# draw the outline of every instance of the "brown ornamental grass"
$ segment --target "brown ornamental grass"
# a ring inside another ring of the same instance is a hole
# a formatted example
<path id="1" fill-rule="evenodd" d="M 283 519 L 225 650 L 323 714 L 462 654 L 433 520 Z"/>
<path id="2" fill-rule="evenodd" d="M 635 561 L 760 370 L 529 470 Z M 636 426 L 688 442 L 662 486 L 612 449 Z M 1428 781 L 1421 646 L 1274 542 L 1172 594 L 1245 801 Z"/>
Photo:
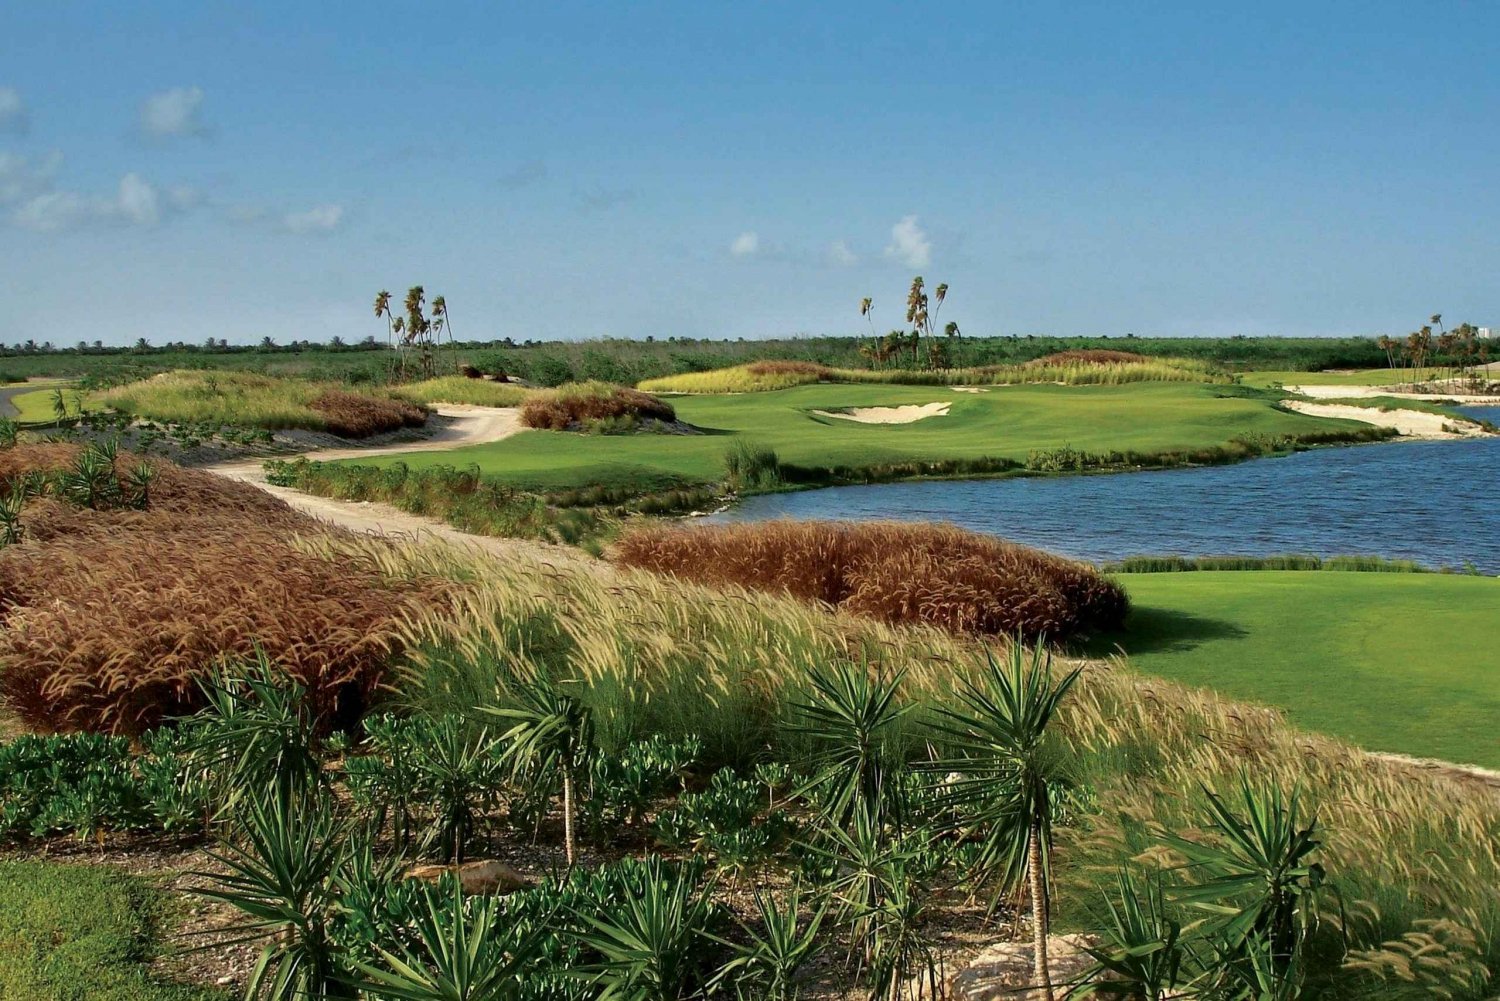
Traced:
<path id="1" fill-rule="evenodd" d="M 29 502 L 23 513 L 23 541 L 0 550 L 0 699 L 27 727 L 44 731 L 90 730 L 132 735 L 199 707 L 199 683 L 221 664 L 249 659 L 262 649 L 276 668 L 308 688 L 313 709 L 328 721 L 351 716 L 368 704 L 400 646 L 394 627 L 403 616 L 446 600 L 447 588 L 426 578 L 390 578 L 369 558 L 322 559 L 297 543 L 330 530 L 255 487 L 156 460 L 149 510 L 91 511 L 46 496 Z M 66 445 L 31 445 L 0 451 L 0 484 L 12 484 L 17 473 L 52 470 L 70 462 L 77 448 Z M 121 454 L 117 469 L 131 469 L 140 458 Z"/>
<path id="2" fill-rule="evenodd" d="M 426 410 L 406 400 L 386 397 L 375 397 L 335 390 L 328 390 L 312 400 L 309 407 L 323 416 L 327 431 L 347 438 L 362 438 L 407 428 L 423 427 L 428 417 Z"/>
<path id="3" fill-rule="evenodd" d="M 525 402 L 521 411 L 521 421 L 527 427 L 552 430 L 576 430 L 601 422 L 656 420 L 671 422 L 676 421 L 676 413 L 671 405 L 652 395 L 638 390 L 597 381 L 564 385 L 554 390 L 537 393 Z"/>
<path id="4" fill-rule="evenodd" d="M 1061 640 L 1121 626 L 1129 606 L 1124 590 L 1088 565 L 952 526 L 893 522 L 775 521 L 752 524 L 697 527 L 649 527 L 626 534 L 614 548 L 617 562 L 707 585 L 734 585 L 790 595 L 890 623 L 920 623 L 966 634 L 1040 636 Z"/>

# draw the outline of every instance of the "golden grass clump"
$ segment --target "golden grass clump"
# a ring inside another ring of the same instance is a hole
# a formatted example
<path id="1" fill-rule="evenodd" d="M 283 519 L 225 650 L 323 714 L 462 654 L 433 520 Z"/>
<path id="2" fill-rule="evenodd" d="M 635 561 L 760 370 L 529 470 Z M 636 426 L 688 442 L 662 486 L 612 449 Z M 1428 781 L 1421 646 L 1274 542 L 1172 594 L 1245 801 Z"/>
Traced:
<path id="1" fill-rule="evenodd" d="M 707 371 L 683 373 L 646 380 L 637 385 L 641 391 L 689 394 L 720 394 L 771 391 L 822 381 L 829 376 L 830 370 L 823 366 L 812 363 L 791 361 L 764 361 Z"/>
<path id="2" fill-rule="evenodd" d="M 565 384 L 553 390 L 534 393 L 522 406 L 521 420 L 527 427 L 554 430 L 577 430 L 599 422 L 635 422 L 645 420 L 676 421 L 676 413 L 671 405 L 645 392 L 598 381 Z"/>
<path id="3" fill-rule="evenodd" d="M 495 407 L 514 407 L 523 404 L 533 391 L 513 383 L 505 383 L 456 375 L 438 377 L 391 388 L 392 395 L 424 406 L 442 403 Z"/>
<path id="4" fill-rule="evenodd" d="M 321 430 L 356 437 L 424 424 L 427 415 L 409 400 L 398 400 L 376 393 L 352 392 L 337 384 L 222 370 L 191 371 L 181 370 L 164 373 L 93 395 L 90 402 L 121 411 L 141 420 L 220 426 Z"/>
<path id="5" fill-rule="evenodd" d="M 384 678 L 387 662 L 399 648 L 394 626 L 405 614 L 443 599 L 450 586 L 426 580 L 387 579 L 369 559 L 322 560 L 293 548 L 297 533 L 317 534 L 327 529 L 255 487 L 155 460 L 149 510 L 92 511 L 47 496 L 30 502 L 22 512 L 23 541 L 0 549 L 0 699 L 29 727 L 41 730 L 91 730 L 133 735 L 198 706 L 198 683 L 220 662 L 249 659 L 262 649 L 278 669 L 308 687 L 314 710 L 326 718 L 358 712 Z M 28 471 L 51 471 L 71 462 L 75 446 L 36 445 L 0 450 L 0 484 Z M 116 468 L 132 469 L 139 459 L 121 454 Z"/>
<path id="6" fill-rule="evenodd" d="M 615 559 L 622 564 L 712 585 L 732 584 L 758 590 L 784 593 L 890 623 L 918 622 L 961 633 L 1069 639 L 1080 634 L 1121 626 L 1129 605 L 1123 589 L 1087 565 L 953 526 L 891 522 L 775 521 L 763 523 L 690 528 L 655 526 L 628 533 L 615 546 Z"/>
<path id="7" fill-rule="evenodd" d="M 327 390 L 308 403 L 309 408 L 323 416 L 326 431 L 345 437 L 361 438 L 402 429 L 425 426 L 427 418 L 426 410 L 406 400 L 374 397 L 336 390 Z"/>
<path id="8" fill-rule="evenodd" d="M 1053 353 L 1030 360 L 1024 364 L 1032 367 L 1054 365 L 1082 364 L 1087 365 L 1148 363 L 1152 360 L 1147 356 L 1133 352 L 1105 349 L 1072 349 Z"/>

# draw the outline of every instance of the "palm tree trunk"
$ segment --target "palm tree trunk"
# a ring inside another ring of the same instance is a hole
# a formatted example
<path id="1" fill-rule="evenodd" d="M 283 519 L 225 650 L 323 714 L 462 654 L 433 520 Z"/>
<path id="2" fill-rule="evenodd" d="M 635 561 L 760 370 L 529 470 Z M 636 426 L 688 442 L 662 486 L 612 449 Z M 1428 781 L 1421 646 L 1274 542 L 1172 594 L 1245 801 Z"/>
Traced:
<path id="1" fill-rule="evenodd" d="M 1028 873 L 1032 913 L 1034 948 L 1034 972 L 1036 983 L 1041 990 L 1044 1001 L 1056 1001 L 1050 974 L 1047 947 L 1049 927 L 1045 879 L 1041 843 L 1041 831 L 1034 825 L 1031 832 L 1028 850 Z"/>
<path id="2" fill-rule="evenodd" d="M 570 771 L 564 771 L 563 780 L 563 801 L 565 836 L 565 848 L 566 860 L 569 867 L 573 866 L 575 859 L 575 842 L 573 808 L 573 783 Z"/>

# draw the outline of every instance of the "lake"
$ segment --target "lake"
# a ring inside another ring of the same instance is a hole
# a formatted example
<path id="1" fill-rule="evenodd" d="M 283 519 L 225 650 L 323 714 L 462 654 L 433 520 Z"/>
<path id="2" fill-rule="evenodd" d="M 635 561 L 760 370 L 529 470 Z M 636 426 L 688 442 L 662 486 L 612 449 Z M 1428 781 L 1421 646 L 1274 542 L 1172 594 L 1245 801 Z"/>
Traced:
<path id="1" fill-rule="evenodd" d="M 1473 565 L 1486 574 L 1500 574 L 1500 437 L 1458 441 L 1408 442 L 1320 449 L 1229 466 L 1100 475 L 956 481 L 930 481 L 835 488 L 751 497 L 709 520 L 720 522 L 790 518 L 892 519 L 948 522 L 1081 559 L 1103 562 L 1135 555 L 1182 555 L 1371 554 L 1438 567 Z M 1500 424 L 1500 407 L 1474 408 L 1464 412 Z"/>

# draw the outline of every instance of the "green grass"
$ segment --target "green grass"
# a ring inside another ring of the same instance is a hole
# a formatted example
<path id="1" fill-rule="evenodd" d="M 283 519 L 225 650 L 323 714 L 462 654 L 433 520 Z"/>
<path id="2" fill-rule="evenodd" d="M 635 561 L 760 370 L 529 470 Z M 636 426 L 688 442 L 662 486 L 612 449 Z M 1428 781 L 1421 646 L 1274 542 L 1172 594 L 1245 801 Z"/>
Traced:
<path id="1" fill-rule="evenodd" d="M 1125 634 L 1099 643 L 1101 648 L 1120 643 L 1135 669 L 1281 708 L 1293 723 L 1377 749 L 1500 768 L 1500 741 L 1495 740 L 1495 721 L 1500 718 L 1500 663 L 1495 654 L 1496 625 L 1500 622 L 1500 580 L 1437 574 L 1270 571 L 1121 574 L 1135 607 Z"/>
<path id="2" fill-rule="evenodd" d="M 145 881 L 107 868 L 25 861 L 0 861 L 0 1001 L 208 1001 L 225 997 L 217 992 L 162 983 L 150 975 L 145 965 L 156 949 L 163 904 L 159 896 Z"/>
<path id="3" fill-rule="evenodd" d="M 736 440 L 774 449 L 783 463 L 809 467 L 870 466 L 918 461 L 1006 457 L 1023 462 L 1032 452 L 1066 447 L 1084 451 L 1135 450 L 1145 452 L 1210 448 L 1247 436 L 1276 436 L 1359 429 L 1363 425 L 1278 411 L 1269 398 L 1244 389 L 1180 383 L 1144 383 L 1121 386 L 1066 387 L 1046 385 L 994 388 L 982 393 L 964 393 L 941 387 L 861 385 L 812 385 L 768 393 L 674 398 L 679 418 L 708 432 L 701 435 L 586 435 L 532 430 L 494 444 L 359 462 L 382 465 L 401 460 L 413 467 L 476 465 L 481 473 L 512 485 L 547 490 L 595 484 L 660 490 L 675 483 L 722 480 L 725 454 Z M 870 425 L 815 415 L 815 410 L 928 403 L 950 401 L 950 414 L 905 425 Z"/>

